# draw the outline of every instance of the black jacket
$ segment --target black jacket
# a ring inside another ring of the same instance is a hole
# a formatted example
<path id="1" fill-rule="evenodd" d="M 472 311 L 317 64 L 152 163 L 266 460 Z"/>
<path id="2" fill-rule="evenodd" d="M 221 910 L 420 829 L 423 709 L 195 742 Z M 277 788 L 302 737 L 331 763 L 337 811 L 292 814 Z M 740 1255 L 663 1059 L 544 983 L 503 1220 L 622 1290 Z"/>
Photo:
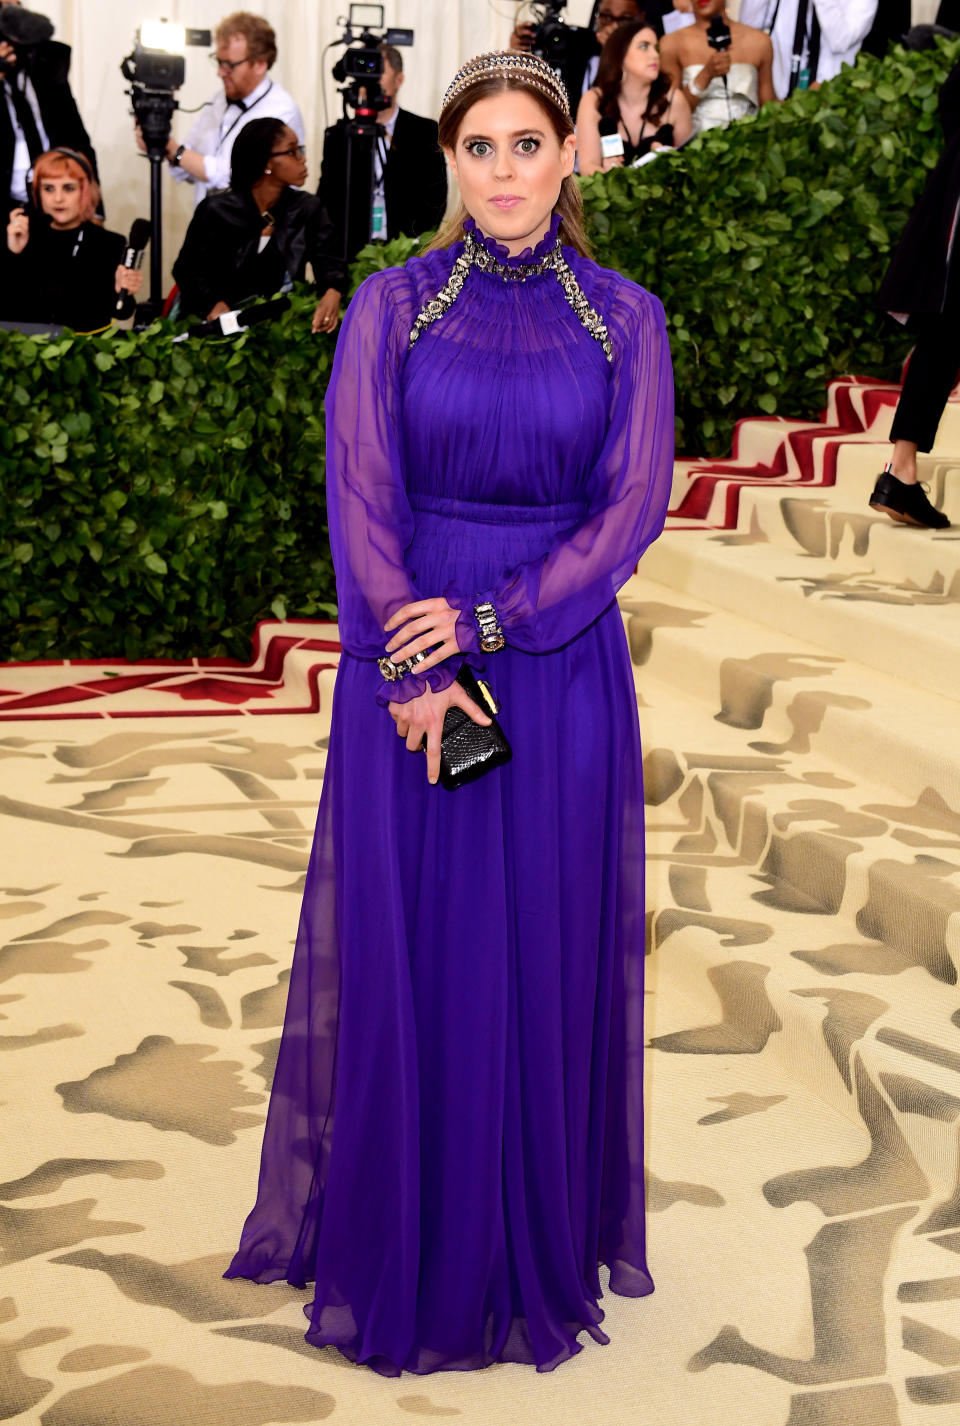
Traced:
<path id="1" fill-rule="evenodd" d="M 87 155 L 97 175 L 96 156 L 73 97 L 69 82 L 70 48 L 52 39 L 37 47 L 28 63 L 27 72 L 36 94 L 42 120 L 51 147 L 64 146 Z M 0 92 L 0 190 L 8 207 L 15 147 L 15 132 L 11 122 L 5 93 Z"/>
<path id="2" fill-rule="evenodd" d="M 398 113 L 393 138 L 388 150 L 384 184 L 388 238 L 419 235 L 438 227 L 446 207 L 447 187 L 445 159 L 439 146 L 437 122 L 401 109 Z M 370 140 L 356 139 L 353 160 L 361 177 L 353 185 L 348 235 L 345 231 L 347 220 L 346 180 L 347 142 L 344 121 L 326 129 L 318 196 L 332 219 L 334 251 L 351 259 L 369 240 L 371 205 L 370 169 L 371 153 Z"/>
<path id="3" fill-rule="evenodd" d="M 310 262 L 319 294 L 332 287 L 344 293 L 347 286 L 346 266 L 335 256 L 330 222 L 316 196 L 288 188 L 274 206 L 274 238 L 262 254 L 257 250 L 264 225 L 260 211 L 250 194 L 232 190 L 207 196 L 196 209 L 173 270 L 184 311 L 205 316 L 221 300 L 231 308 L 249 297 L 273 295 L 282 286 L 285 274 L 296 281 L 304 279 L 306 263 Z"/>
<path id="4" fill-rule="evenodd" d="M 0 320 L 53 324 L 84 332 L 96 331 L 110 324 L 116 306 L 115 274 L 125 249 L 124 237 L 90 221 L 77 229 L 55 232 L 43 216 L 32 216 L 30 238 L 22 254 L 11 254 L 4 243 L 0 271 Z"/>
<path id="5" fill-rule="evenodd" d="M 937 314 L 942 311 L 946 295 L 949 261 L 960 262 L 960 229 L 954 234 L 952 260 L 950 256 L 950 239 L 956 223 L 960 222 L 960 67 L 959 63 L 953 69 L 941 89 L 939 101 L 940 116 L 947 142 L 945 150 L 910 217 L 880 289 L 877 304 L 885 311 L 915 316 Z"/>

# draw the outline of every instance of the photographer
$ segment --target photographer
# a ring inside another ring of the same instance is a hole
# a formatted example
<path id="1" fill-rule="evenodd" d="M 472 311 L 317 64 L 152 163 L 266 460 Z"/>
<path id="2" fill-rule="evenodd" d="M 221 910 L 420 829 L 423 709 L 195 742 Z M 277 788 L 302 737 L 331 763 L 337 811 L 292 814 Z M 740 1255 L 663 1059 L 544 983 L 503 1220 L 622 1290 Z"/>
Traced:
<path id="1" fill-rule="evenodd" d="M 758 109 L 775 98 L 772 76 L 773 50 L 769 37 L 755 29 L 727 19 L 724 0 L 697 0 L 693 25 L 674 31 L 666 36 L 661 45 L 661 64 L 674 84 L 681 85 L 693 114 L 694 135 L 710 128 L 725 127 L 736 120 L 756 113 Z M 726 47 L 718 47 L 716 25 L 723 22 Z"/>
<path id="2" fill-rule="evenodd" d="M 740 19 L 743 24 L 764 30 L 771 37 L 774 53 L 773 80 L 776 96 L 783 100 L 796 88 L 811 87 L 837 75 L 844 64 L 852 64 L 877 15 L 878 0 L 741 0 Z M 800 44 L 799 67 L 793 77 L 791 70 L 798 35 Z"/>
<path id="3" fill-rule="evenodd" d="M 197 205 L 209 194 L 227 189 L 230 182 L 232 148 L 238 135 L 250 121 L 267 117 L 279 119 L 293 130 L 300 144 L 304 142 L 304 127 L 300 110 L 290 94 L 269 76 L 277 57 L 276 33 L 265 19 L 241 10 L 225 18 L 215 32 L 215 54 L 211 56 L 222 84 L 221 90 L 207 103 L 182 144 L 172 135 L 167 144 L 167 156 L 175 180 L 191 182 L 194 186 Z M 138 144 L 143 152 L 146 148 L 138 130 Z"/>
<path id="4" fill-rule="evenodd" d="M 71 48 L 50 38 L 54 28 L 47 18 L 22 9 L 17 3 L 0 3 L 0 182 L 5 201 L 3 217 L 11 208 L 30 204 L 28 173 L 35 160 L 49 148 L 63 145 L 85 155 L 96 179 L 97 172 L 96 157 L 75 102 L 69 83 Z"/>
<path id="5" fill-rule="evenodd" d="M 556 66 L 569 96 L 571 112 L 575 114 L 581 97 L 595 82 L 601 50 L 606 41 L 619 25 L 645 18 L 651 20 L 658 18 L 667 5 L 653 3 L 645 6 L 641 0 L 595 0 L 587 28 L 570 26 L 565 37 L 565 54 Z M 529 22 L 516 25 L 510 39 L 510 49 L 530 51 L 535 43 L 537 26 Z"/>
<path id="6" fill-rule="evenodd" d="M 210 319 L 234 308 L 247 299 L 257 296 L 266 298 L 303 277 L 309 261 L 320 298 L 313 318 L 313 331 L 333 332 L 338 322 L 341 297 L 347 286 L 345 265 L 333 254 L 331 226 L 317 197 L 300 192 L 308 175 L 304 150 L 293 130 L 277 118 L 260 118 L 246 124 L 233 146 L 230 190 L 205 198 L 194 214 L 173 270 L 184 311 Z"/>
<path id="7" fill-rule="evenodd" d="M 446 166 L 438 141 L 438 123 L 399 107 L 398 96 L 404 80 L 402 54 L 394 45 L 380 45 L 384 65 L 379 87 L 390 103 L 376 117 L 386 132 L 385 145 L 374 145 L 372 190 L 361 163 L 361 180 L 351 184 L 349 215 L 347 209 L 347 134 L 344 120 L 329 128 L 325 134 L 318 195 L 333 224 L 335 251 L 352 256 L 371 239 L 392 239 L 401 234 L 414 237 L 439 227 L 447 202 Z M 365 161 L 368 148 L 358 146 Z"/>
<path id="8" fill-rule="evenodd" d="M 39 156 L 34 166 L 31 190 L 34 211 L 30 217 L 22 207 L 12 210 L 6 228 L 6 247 L 0 283 L 0 318 L 7 321 L 40 323 L 68 327 L 84 334 L 109 327 L 120 291 L 136 293 L 141 286 L 143 273 L 122 267 L 125 239 L 93 221 L 99 190 L 88 158 L 84 155 L 62 147 Z"/>

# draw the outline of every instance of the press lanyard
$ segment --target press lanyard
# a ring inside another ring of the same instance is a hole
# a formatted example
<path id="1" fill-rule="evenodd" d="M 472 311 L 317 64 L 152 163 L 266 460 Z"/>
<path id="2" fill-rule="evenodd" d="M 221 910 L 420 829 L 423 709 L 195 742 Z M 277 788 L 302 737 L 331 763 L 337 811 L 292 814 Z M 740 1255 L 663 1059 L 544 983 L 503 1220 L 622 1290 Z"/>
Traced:
<path id="1" fill-rule="evenodd" d="M 798 0 L 798 11 L 791 60 L 788 95 L 797 89 L 806 90 L 815 79 L 819 62 L 820 40 L 820 24 L 815 10 L 812 18 L 808 44 L 807 27 L 809 0 Z M 768 19 L 763 28 L 767 34 L 771 35 L 778 18 L 781 0 L 775 0 L 772 16 Z M 807 63 L 802 65 L 804 49 L 807 49 Z"/>
<path id="2" fill-rule="evenodd" d="M 387 225 L 385 195 L 385 170 L 388 156 L 387 152 L 388 140 L 378 134 L 374 141 L 374 183 L 372 199 L 370 241 L 387 241 Z"/>
<path id="3" fill-rule="evenodd" d="M 249 105 L 244 105 L 228 129 L 219 136 L 215 153 L 219 153 L 222 147 L 242 118 L 261 102 L 271 91 L 274 84 L 270 80 L 267 88 L 260 96 Z"/>

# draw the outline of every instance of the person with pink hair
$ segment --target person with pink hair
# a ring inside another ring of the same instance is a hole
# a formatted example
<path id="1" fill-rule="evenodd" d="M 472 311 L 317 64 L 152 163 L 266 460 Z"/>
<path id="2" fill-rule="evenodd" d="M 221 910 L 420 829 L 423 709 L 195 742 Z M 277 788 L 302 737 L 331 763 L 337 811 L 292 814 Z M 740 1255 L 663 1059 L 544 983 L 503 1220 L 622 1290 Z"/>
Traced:
<path id="1" fill-rule="evenodd" d="M 142 273 L 121 266 L 125 239 L 94 221 L 100 191 L 87 156 L 71 149 L 57 148 L 42 154 L 35 163 L 30 185 L 34 209 L 31 217 L 23 207 L 14 208 L 9 215 L 0 289 L 0 320 L 64 326 L 83 333 L 100 330 L 110 325 L 119 292 L 137 293 L 142 283 Z"/>

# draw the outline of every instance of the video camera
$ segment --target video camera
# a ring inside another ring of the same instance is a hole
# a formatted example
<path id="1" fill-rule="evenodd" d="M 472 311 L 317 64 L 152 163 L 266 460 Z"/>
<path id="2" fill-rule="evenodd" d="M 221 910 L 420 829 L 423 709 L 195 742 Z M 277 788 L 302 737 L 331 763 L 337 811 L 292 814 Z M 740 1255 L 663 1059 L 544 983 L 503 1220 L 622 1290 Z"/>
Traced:
<path id="1" fill-rule="evenodd" d="M 29 62 L 33 49 L 51 39 L 55 27 L 47 17 L 24 9 L 17 5 L 2 5 L 0 9 L 0 40 L 5 41 L 15 50 L 13 58 L 0 58 L 0 80 L 6 73 L 15 73 L 20 66 L 29 69 Z"/>
<path id="2" fill-rule="evenodd" d="M 542 58 L 554 68 L 560 67 L 569 59 L 579 28 L 568 24 L 562 17 L 561 12 L 566 8 L 567 0 L 544 0 L 532 6 L 534 18 L 534 32 L 532 52 Z"/>
<path id="3" fill-rule="evenodd" d="M 377 113 L 389 107 L 391 100 L 382 93 L 380 81 L 384 71 L 384 61 L 380 46 L 386 44 L 397 46 L 410 46 L 415 42 L 413 29 L 384 28 L 384 6 L 380 4 L 351 4 L 343 35 L 335 43 L 348 46 L 332 71 L 336 83 L 344 86 L 340 91 L 346 109 L 354 109 L 357 122 L 375 125 Z"/>
<path id="4" fill-rule="evenodd" d="M 162 20 L 144 23 L 137 31 L 133 51 L 121 63 L 121 72 L 131 85 L 128 93 L 150 157 L 156 154 L 162 157 L 169 137 L 172 114 L 178 105 L 173 93 L 183 85 L 185 77 L 185 58 L 182 52 L 186 46 L 211 46 L 211 30 L 191 29 Z"/>

